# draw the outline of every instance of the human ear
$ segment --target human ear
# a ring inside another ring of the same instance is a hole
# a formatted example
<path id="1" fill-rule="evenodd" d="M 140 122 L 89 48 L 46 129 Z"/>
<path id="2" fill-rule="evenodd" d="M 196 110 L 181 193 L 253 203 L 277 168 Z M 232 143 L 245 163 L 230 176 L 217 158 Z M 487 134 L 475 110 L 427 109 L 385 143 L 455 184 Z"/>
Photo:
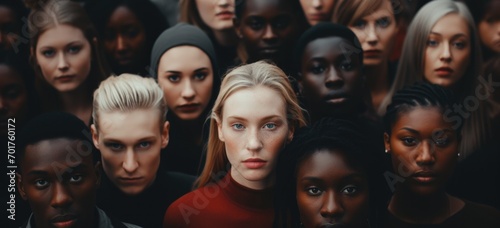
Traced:
<path id="1" fill-rule="evenodd" d="M 16 173 L 16 175 L 17 187 L 20 195 L 23 199 L 24 200 L 26 201 L 28 198 L 24 188 L 22 179 L 22 175 L 18 173 Z"/>
<path id="2" fill-rule="evenodd" d="M 223 142 L 225 142 L 225 138 L 223 133 L 222 130 L 222 123 L 220 121 L 216 121 L 217 126 L 218 130 L 218 135 L 219 139 Z"/>
<path id="3" fill-rule="evenodd" d="M 384 134 L 384 139 L 385 151 L 386 153 L 390 153 L 391 152 L 390 137 L 388 133 L 386 131 Z"/>
<path id="4" fill-rule="evenodd" d="M 97 149 L 101 149 L 99 147 L 99 143 L 98 139 L 99 139 L 95 124 L 92 124 L 91 127 L 92 140 L 94 144 Z"/>
<path id="5" fill-rule="evenodd" d="M 163 126 L 162 134 L 161 139 L 161 147 L 164 148 L 168 145 L 169 141 L 169 131 L 170 125 L 168 121 L 166 121 Z"/>

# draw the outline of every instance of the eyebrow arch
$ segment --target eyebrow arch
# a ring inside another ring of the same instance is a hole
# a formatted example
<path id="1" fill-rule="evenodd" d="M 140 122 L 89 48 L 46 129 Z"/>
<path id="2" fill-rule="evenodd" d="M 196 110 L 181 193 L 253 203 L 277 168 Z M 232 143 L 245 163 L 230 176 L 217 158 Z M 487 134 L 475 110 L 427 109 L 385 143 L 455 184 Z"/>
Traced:
<path id="1" fill-rule="evenodd" d="M 271 116 L 267 116 L 261 119 L 266 120 L 267 120 L 275 118 L 277 118 L 281 119 L 281 117 L 277 115 L 269 115 Z M 246 120 L 245 118 L 237 116 L 229 116 L 226 118 L 231 119 L 242 120 Z"/>
<path id="2" fill-rule="evenodd" d="M 465 34 L 463 33 L 459 33 L 454 35 L 453 34 L 452 39 L 459 37 L 463 37 L 461 36 L 465 37 L 469 37 Z M 442 34 L 435 32 L 431 31 L 430 34 L 440 36 L 442 36 Z"/>
<path id="3" fill-rule="evenodd" d="M 405 127 L 401 128 L 401 129 L 411 132 L 415 134 L 419 134 L 420 133 L 416 130 L 411 128 Z"/>
<path id="4" fill-rule="evenodd" d="M 70 173 L 74 170 L 84 169 L 88 166 L 80 162 L 74 166 L 61 166 L 64 167 L 62 174 L 63 173 Z M 39 170 L 33 170 L 29 172 L 28 171 L 27 176 L 29 176 L 46 175 L 48 175 L 48 173 L 47 171 Z M 61 171 L 60 169 L 59 171 Z"/>
<path id="5" fill-rule="evenodd" d="M 73 41 L 63 46 L 65 47 L 65 48 L 69 46 L 76 45 L 82 45 L 82 42 L 80 41 Z M 40 50 L 47 49 L 51 49 L 55 47 L 52 46 L 42 46 L 38 49 Z"/>
<path id="6" fill-rule="evenodd" d="M 357 172 L 355 172 L 348 174 L 348 175 L 341 178 L 341 180 L 351 179 L 356 178 L 366 178 L 362 174 Z M 325 182 L 320 178 L 311 176 L 307 176 L 302 178 L 301 177 L 301 181 L 310 181 Z"/>

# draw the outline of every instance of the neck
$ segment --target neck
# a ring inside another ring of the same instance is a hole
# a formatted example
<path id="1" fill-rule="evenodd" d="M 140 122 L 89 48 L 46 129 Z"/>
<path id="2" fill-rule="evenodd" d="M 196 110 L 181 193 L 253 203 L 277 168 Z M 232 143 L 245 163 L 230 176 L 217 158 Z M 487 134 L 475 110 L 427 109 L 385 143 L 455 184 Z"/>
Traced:
<path id="1" fill-rule="evenodd" d="M 231 28 L 231 29 L 220 30 L 214 31 L 216 30 L 212 30 L 215 38 L 217 42 L 220 46 L 227 47 L 234 46 L 237 44 L 238 40 L 238 38 L 235 31 Z"/>
<path id="2" fill-rule="evenodd" d="M 274 183 L 274 179 L 275 179 L 273 174 L 268 174 L 270 175 L 269 177 L 262 180 L 259 180 L 253 181 L 245 179 L 232 165 L 230 174 L 234 181 L 243 186 L 254 190 L 263 190 L 272 187 Z"/>
<path id="3" fill-rule="evenodd" d="M 449 196 L 443 190 L 431 195 L 421 196 L 422 195 L 417 195 L 408 190 L 396 190 L 395 194 L 392 197 L 388 209 L 393 215 L 404 221 L 412 223 L 439 223 L 448 218 L 451 214 L 451 208 Z"/>
<path id="4" fill-rule="evenodd" d="M 63 111 L 70 113 L 76 116 L 82 120 L 82 121 L 88 125 L 90 118 L 92 110 L 92 100 L 87 99 L 88 95 L 87 91 L 82 87 L 73 91 L 66 92 L 58 94 L 62 102 Z"/>

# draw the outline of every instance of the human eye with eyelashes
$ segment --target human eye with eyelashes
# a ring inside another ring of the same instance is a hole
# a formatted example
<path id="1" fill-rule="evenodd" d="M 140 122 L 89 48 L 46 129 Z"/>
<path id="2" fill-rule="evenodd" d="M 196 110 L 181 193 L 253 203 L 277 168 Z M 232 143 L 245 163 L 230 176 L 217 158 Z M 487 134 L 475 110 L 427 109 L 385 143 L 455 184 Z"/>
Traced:
<path id="1" fill-rule="evenodd" d="M 308 194 L 309 195 L 313 196 L 317 196 L 321 194 L 323 192 L 320 188 L 313 186 L 311 187 L 307 187 L 306 190 Z"/>

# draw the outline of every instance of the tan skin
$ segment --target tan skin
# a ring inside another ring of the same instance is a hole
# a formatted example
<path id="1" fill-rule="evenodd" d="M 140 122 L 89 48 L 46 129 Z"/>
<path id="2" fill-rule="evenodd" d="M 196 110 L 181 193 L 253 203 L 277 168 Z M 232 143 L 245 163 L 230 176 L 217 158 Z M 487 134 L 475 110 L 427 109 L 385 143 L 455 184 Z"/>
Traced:
<path id="1" fill-rule="evenodd" d="M 445 191 L 445 185 L 452 173 L 458 161 L 458 151 L 459 139 L 456 131 L 452 127 L 452 123 L 446 122 L 442 117 L 442 111 L 435 107 L 416 107 L 408 111 L 401 113 L 392 127 L 390 135 L 385 132 L 385 148 L 391 155 L 393 166 L 399 176 L 406 179 L 402 182 L 398 182 L 394 193 L 388 207 L 389 212 L 398 218 L 406 222 L 418 224 L 438 224 L 443 222 L 459 211 L 464 207 L 464 201 L 449 195 Z"/>

